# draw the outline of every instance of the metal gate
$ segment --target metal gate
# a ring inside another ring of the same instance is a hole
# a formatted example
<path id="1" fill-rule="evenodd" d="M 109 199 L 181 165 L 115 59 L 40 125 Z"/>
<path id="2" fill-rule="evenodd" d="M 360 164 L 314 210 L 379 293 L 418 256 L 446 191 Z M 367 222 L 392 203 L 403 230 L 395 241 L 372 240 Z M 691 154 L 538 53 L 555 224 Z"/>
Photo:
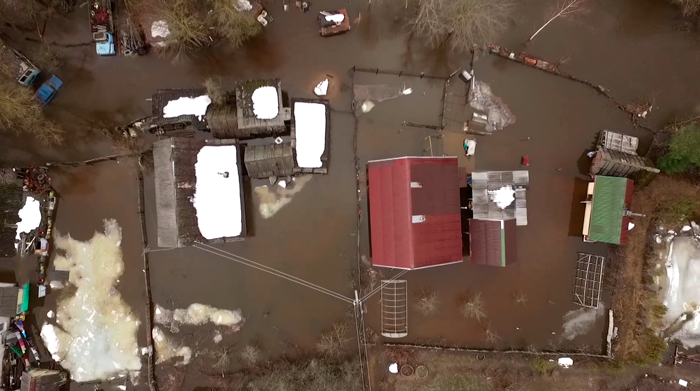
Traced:
<path id="1" fill-rule="evenodd" d="M 382 335 L 389 338 L 401 338 L 408 335 L 407 311 L 407 280 L 381 280 L 381 325 Z"/>

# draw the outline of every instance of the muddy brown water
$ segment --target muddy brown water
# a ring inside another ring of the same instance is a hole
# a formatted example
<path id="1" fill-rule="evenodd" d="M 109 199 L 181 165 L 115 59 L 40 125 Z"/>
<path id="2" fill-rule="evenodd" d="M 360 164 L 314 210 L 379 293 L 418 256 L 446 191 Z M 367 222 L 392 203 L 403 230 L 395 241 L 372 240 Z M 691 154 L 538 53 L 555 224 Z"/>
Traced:
<path id="1" fill-rule="evenodd" d="M 221 248 L 290 273 L 350 297 L 349 270 L 356 263 L 356 201 L 353 150 L 354 121 L 350 113 L 350 68 L 355 65 L 446 75 L 469 62 L 469 57 L 425 49 L 417 38 L 409 39 L 394 18 L 405 13 L 385 2 L 370 13 L 360 4 L 326 0 L 312 3 L 312 12 L 282 11 L 281 4 L 265 4 L 275 19 L 260 36 L 238 51 L 220 45 L 191 60 L 176 63 L 154 54 L 140 58 L 97 58 L 91 46 L 66 50 L 67 64 L 58 73 L 65 85 L 46 113 L 65 124 L 69 135 L 64 147 L 49 149 L 12 137 L 0 146 L 2 162 L 14 164 L 95 157 L 111 151 L 95 129 L 125 123 L 150 113 L 149 95 L 159 88 L 194 87 L 211 74 L 221 78 L 224 87 L 241 78 L 279 76 L 289 96 L 312 97 L 312 87 L 328 75 L 332 76 L 329 98 L 333 108 L 330 174 L 314 177 L 294 199 L 271 219 L 261 219 L 247 183 L 246 206 L 253 237 Z M 490 326 L 500 335 L 502 347 L 532 344 L 545 348 L 561 331 L 561 316 L 577 307 L 571 303 L 573 264 L 577 250 L 605 254 L 606 245 L 584 244 L 576 233 L 581 208 L 577 201 L 583 197 L 582 153 L 594 143 L 596 131 L 605 128 L 639 136 L 645 149 L 650 136 L 630 125 L 626 116 L 590 89 L 486 54 L 476 62 L 476 76 L 488 83 L 518 117 L 516 123 L 495 135 L 479 139 L 475 166 L 481 170 L 517 169 L 522 154 L 530 156 L 529 225 L 518 229 L 519 262 L 503 270 L 465 263 L 406 274 L 411 289 L 427 285 L 442 292 L 443 307 L 439 315 L 426 320 L 411 314 L 408 342 L 446 339 L 453 344 L 481 346 L 483 325 L 461 319 L 454 307 L 455 296 L 467 291 L 483 293 Z M 650 117 L 650 126 L 659 127 L 674 115 L 688 111 L 696 102 L 700 80 L 694 76 L 700 62 L 697 36 L 676 31 L 678 12 L 658 1 L 604 0 L 591 5 L 587 13 L 553 22 L 526 48 L 522 43 L 543 21 L 547 1 L 536 1 L 518 6 L 512 29 L 498 41 L 502 45 L 553 60 L 569 55 L 565 70 L 602 84 L 623 102 L 643 95 L 656 94 L 657 107 Z M 239 333 L 226 335 L 222 345 L 257 343 L 272 356 L 283 352 L 293 345 L 312 350 L 319 332 L 348 313 L 346 303 L 193 248 L 152 253 L 151 269 L 154 301 L 168 308 L 182 308 L 196 301 L 227 309 L 241 309 L 247 321 Z M 122 228 L 126 271 L 119 288 L 127 301 L 142 318 L 144 305 L 140 234 L 136 208 L 136 183 L 132 172 L 112 162 L 94 167 L 67 170 L 53 174 L 56 187 L 62 195 L 56 228 L 79 239 L 88 239 L 105 218 L 116 218 Z M 422 153 L 424 139 L 432 133 L 429 129 L 402 129 L 401 121 L 439 124 L 441 82 L 418 81 L 411 96 L 385 102 L 358 120 L 360 160 Z M 314 12 L 347 6 L 352 20 L 361 15 L 361 22 L 347 34 L 327 39 L 318 38 Z M 59 42 L 73 43 L 90 40 L 82 8 L 65 20 L 58 20 L 48 31 Z M 212 327 L 184 329 L 174 338 L 200 352 L 214 348 Z M 211 357 L 199 356 L 188 368 L 187 390 L 208 380 L 199 373 L 213 364 Z M 147 214 L 150 240 L 155 242 L 153 183 L 147 178 Z M 593 331 L 574 343 L 601 346 L 601 321 Z M 516 306 L 510 295 L 520 289 L 529 297 L 525 306 Z M 376 300 L 368 303 L 370 325 L 378 329 Z M 452 150 L 462 137 L 447 135 L 445 150 Z M 367 254 L 367 230 L 360 232 L 363 254 Z M 19 49 L 30 45 L 9 31 Z M 39 320 L 47 310 L 36 309 Z"/>

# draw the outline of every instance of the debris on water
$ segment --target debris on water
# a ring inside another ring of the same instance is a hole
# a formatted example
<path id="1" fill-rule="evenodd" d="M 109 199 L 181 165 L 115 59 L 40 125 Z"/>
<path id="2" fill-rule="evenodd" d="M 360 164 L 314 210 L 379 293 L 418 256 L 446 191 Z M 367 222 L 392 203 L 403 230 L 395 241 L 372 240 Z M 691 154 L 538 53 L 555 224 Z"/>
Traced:
<path id="1" fill-rule="evenodd" d="M 192 354 L 191 348 L 184 346 L 177 346 L 165 336 L 164 332 L 156 326 L 152 331 L 153 340 L 157 354 L 157 364 L 168 361 L 176 357 L 183 357 L 180 362 L 175 363 L 176 366 L 189 364 Z"/>
<path id="2" fill-rule="evenodd" d="M 679 378 L 678 384 L 682 386 L 683 387 L 687 387 L 688 383 L 686 380 L 680 379 Z"/>
<path id="3" fill-rule="evenodd" d="M 505 103 L 498 97 L 493 94 L 489 85 L 481 81 L 474 79 L 472 82 L 472 87 L 469 92 L 469 103 L 471 107 L 477 110 L 487 112 L 488 116 L 488 122 L 485 129 L 490 132 L 502 129 L 515 122 L 516 118 Z"/>
<path id="4" fill-rule="evenodd" d="M 280 187 L 285 188 L 287 187 L 287 182 L 284 180 L 279 180 L 281 181 L 277 181 L 279 182 L 277 183 Z"/>
<path id="5" fill-rule="evenodd" d="M 521 165 L 525 166 L 529 166 L 529 157 L 530 156 L 526 155 L 522 157 L 521 158 Z"/>
<path id="6" fill-rule="evenodd" d="M 317 84 L 317 85 L 314 89 L 314 93 L 318 96 L 325 96 L 327 93 L 328 88 L 329 84 L 329 80 L 328 79 L 324 79 L 324 80 Z"/>
<path id="7" fill-rule="evenodd" d="M 117 387 L 121 390 L 126 390 L 127 386 L 126 388 L 126 385 L 118 385 Z"/>
<path id="8" fill-rule="evenodd" d="M 581 308 L 577 310 L 573 310 L 566 313 L 563 317 L 564 322 L 562 326 L 564 330 L 561 338 L 568 340 L 572 340 L 578 336 L 587 334 L 595 324 L 596 320 L 605 314 L 604 304 L 600 302 L 597 309 L 593 308 Z"/>
<path id="9" fill-rule="evenodd" d="M 393 374 L 397 374 L 399 372 L 398 365 L 397 363 L 393 363 L 389 365 L 389 372 Z"/>
<path id="10" fill-rule="evenodd" d="M 253 192 L 258 203 L 258 209 L 263 218 L 267 219 L 273 216 L 286 205 L 290 203 L 294 195 L 301 191 L 307 182 L 311 180 L 312 175 L 304 175 L 293 181 L 295 186 L 287 186 L 287 188 L 283 188 L 276 186 L 260 186 L 255 188 Z"/>
<path id="11" fill-rule="evenodd" d="M 361 109 L 363 113 L 367 113 L 373 109 L 375 105 L 372 101 L 368 100 L 364 102 L 363 102 L 361 106 Z"/>
<path id="12" fill-rule="evenodd" d="M 573 365 L 573 361 L 571 358 L 567 357 L 563 357 L 558 359 L 558 365 L 564 368 L 568 368 Z"/>
<path id="13" fill-rule="evenodd" d="M 593 158 L 596 154 L 596 151 L 591 151 L 587 153 L 587 155 L 589 158 Z"/>
<path id="14" fill-rule="evenodd" d="M 692 229 L 691 226 L 690 226 L 687 225 L 682 227 L 681 232 L 686 232 L 691 230 Z"/>
<path id="15" fill-rule="evenodd" d="M 412 93 L 412 88 L 405 88 L 402 92 L 403 95 L 408 95 Z"/>
<path id="16" fill-rule="evenodd" d="M 659 235 L 654 235 L 655 239 L 655 241 L 657 244 L 661 244 L 662 242 L 661 236 Z"/>
<path id="17" fill-rule="evenodd" d="M 54 311 L 50 310 L 47 313 L 47 317 L 49 318 L 53 318 L 54 316 Z"/>
<path id="18" fill-rule="evenodd" d="M 673 235 L 677 234 L 674 232 L 676 231 L 671 230 L 670 231 L 669 229 L 668 234 Z"/>

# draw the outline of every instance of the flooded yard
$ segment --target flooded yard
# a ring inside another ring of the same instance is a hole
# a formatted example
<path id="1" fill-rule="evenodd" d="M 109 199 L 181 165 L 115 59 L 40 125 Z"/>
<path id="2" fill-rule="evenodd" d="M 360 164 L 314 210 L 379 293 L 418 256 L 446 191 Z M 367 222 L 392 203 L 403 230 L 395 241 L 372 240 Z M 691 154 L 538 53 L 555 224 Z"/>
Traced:
<path id="1" fill-rule="evenodd" d="M 216 246 L 208 252 L 200 248 L 156 249 L 155 194 L 152 173 L 145 176 L 145 203 L 153 303 L 171 311 L 200 304 L 227 311 L 240 311 L 242 320 L 231 325 L 181 323 L 177 332 L 166 326 L 162 331 L 176 357 L 191 349 L 190 365 L 174 368 L 175 358 L 160 366 L 164 378 L 179 371 L 187 374 L 183 389 L 210 384 L 221 351 L 231 351 L 236 366 L 248 345 L 258 347 L 266 358 L 294 351 L 314 351 L 320 334 L 339 321 L 352 320 L 351 303 L 240 263 L 254 261 L 326 289 L 350 300 L 359 257 L 370 260 L 366 172 L 366 161 L 404 156 L 456 155 L 468 171 L 528 169 L 530 180 L 527 196 L 529 225 L 517 228 L 518 263 L 502 268 L 474 265 L 469 262 L 408 272 L 409 336 L 393 342 L 516 349 L 602 351 L 606 316 L 593 315 L 593 326 L 573 339 L 564 338 L 564 316 L 582 308 L 572 303 L 577 251 L 607 256 L 608 245 L 583 242 L 581 236 L 589 152 L 600 130 L 607 129 L 639 137 L 643 153 L 652 135 L 632 125 L 627 116 L 589 88 L 485 53 L 478 54 L 473 71 L 510 108 L 516 122 L 489 136 L 478 136 L 477 154 L 468 161 L 463 155 L 461 121 L 472 112 L 457 105 L 449 118 L 442 118 L 444 79 L 351 72 L 353 66 L 391 70 L 445 77 L 459 68 L 467 69 L 472 56 L 425 48 L 417 37 L 408 37 L 401 23 L 403 4 L 379 4 L 369 11 L 364 4 L 325 0 L 313 4 L 314 13 L 283 12 L 280 5 L 270 6 L 275 19 L 262 34 L 237 51 L 222 44 L 181 63 L 155 54 L 137 58 L 96 58 L 92 46 L 65 49 L 64 88 L 46 112 L 70 128 L 69 142 L 59 148 L 43 148 L 14 137 L 0 147 L 3 163 L 16 165 L 49 161 L 71 161 L 113 153 L 101 132 L 149 114 L 151 94 L 160 88 L 196 88 L 209 76 L 219 77 L 225 88 L 241 78 L 280 77 L 283 89 L 291 97 L 313 98 L 313 87 L 324 78 L 330 78 L 331 133 L 329 174 L 297 177 L 295 187 L 286 189 L 262 181 L 245 179 L 243 189 L 248 237 L 243 241 Z M 541 22 L 548 2 L 539 0 L 519 6 L 511 30 L 497 42 L 513 51 L 523 51 L 554 61 L 566 55 L 565 71 L 604 85 L 622 102 L 653 94 L 658 104 L 646 125 L 658 129 L 671 117 L 696 105 L 700 80 L 693 76 L 700 63 L 696 34 L 676 31 L 677 11 L 658 2 L 603 1 L 590 5 L 588 13 L 552 24 L 527 47 L 523 42 Z M 124 273 L 116 287 L 141 322 L 137 342 L 145 347 L 145 300 L 136 172 L 127 162 L 109 162 L 87 167 L 52 169 L 53 184 L 60 195 L 57 230 L 85 242 L 111 218 L 121 227 Z M 315 10 L 346 7 L 354 26 L 349 33 L 328 39 L 318 37 Z M 50 32 L 64 43 L 80 43 L 90 38 L 82 8 L 75 14 L 50 26 Z M 361 105 L 353 85 L 384 85 L 380 101 L 368 112 L 353 116 L 352 100 Z M 480 321 L 464 318 L 458 309 L 461 296 L 480 294 L 486 316 Z M 424 317 L 413 308 L 420 288 L 439 293 L 439 311 Z M 366 302 L 368 327 L 379 333 L 379 294 Z M 40 327 L 58 295 L 52 293 L 34 314 Z M 361 203 L 357 209 L 355 135 L 356 131 Z M 19 275 L 30 279 L 34 265 L 24 260 Z M 454 78 L 451 89 L 458 99 L 463 81 Z M 376 268 L 380 278 L 389 278 L 398 272 Z M 436 137 L 443 121 L 448 125 L 440 138 Z M 605 310 L 612 304 L 609 295 L 604 292 Z M 519 165 L 523 156 L 529 157 L 529 167 Z M 351 326 L 351 351 L 356 350 Z M 31 46 L 15 36 L 15 43 Z"/>

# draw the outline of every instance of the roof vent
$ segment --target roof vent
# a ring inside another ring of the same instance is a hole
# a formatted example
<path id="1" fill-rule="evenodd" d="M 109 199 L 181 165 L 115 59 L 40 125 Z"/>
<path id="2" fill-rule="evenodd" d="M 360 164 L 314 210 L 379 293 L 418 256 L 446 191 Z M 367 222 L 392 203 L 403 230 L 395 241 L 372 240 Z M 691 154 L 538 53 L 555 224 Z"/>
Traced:
<path id="1" fill-rule="evenodd" d="M 413 215 L 412 218 L 412 223 L 420 223 L 425 222 L 426 218 L 425 219 L 425 215 Z"/>

